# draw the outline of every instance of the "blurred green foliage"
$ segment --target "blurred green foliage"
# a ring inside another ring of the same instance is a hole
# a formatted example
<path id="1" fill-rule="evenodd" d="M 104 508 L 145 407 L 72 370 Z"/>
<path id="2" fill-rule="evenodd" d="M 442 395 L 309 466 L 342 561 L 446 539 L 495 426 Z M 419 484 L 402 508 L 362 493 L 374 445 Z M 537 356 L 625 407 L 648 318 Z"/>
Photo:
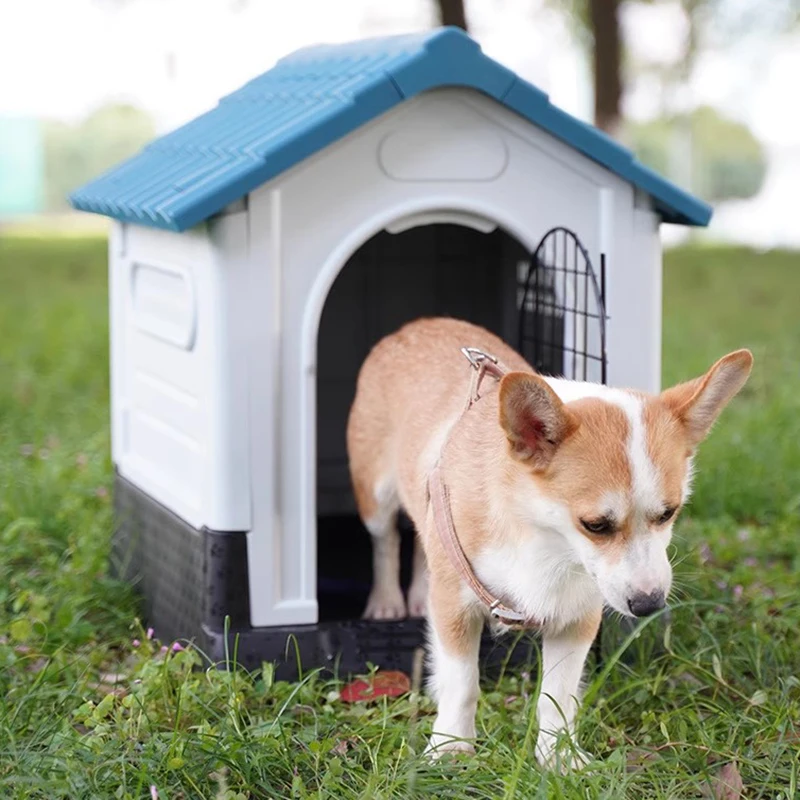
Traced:
<path id="1" fill-rule="evenodd" d="M 47 211 L 60 211 L 69 208 L 67 197 L 71 191 L 132 155 L 155 136 L 155 124 L 146 112 L 131 105 L 107 105 L 98 109 L 77 125 L 72 125 L 58 121 L 47 121 L 44 128 L 45 170 L 46 193 L 45 202 Z"/>
<path id="2" fill-rule="evenodd" d="M 689 183 L 692 191 L 711 202 L 735 199 L 745 199 L 755 196 L 763 185 L 768 165 L 766 154 L 762 145 L 746 125 L 728 118 L 709 106 L 701 106 L 689 114 L 664 117 L 650 122 L 628 125 L 628 140 L 641 161 L 658 172 L 682 184 Z"/>

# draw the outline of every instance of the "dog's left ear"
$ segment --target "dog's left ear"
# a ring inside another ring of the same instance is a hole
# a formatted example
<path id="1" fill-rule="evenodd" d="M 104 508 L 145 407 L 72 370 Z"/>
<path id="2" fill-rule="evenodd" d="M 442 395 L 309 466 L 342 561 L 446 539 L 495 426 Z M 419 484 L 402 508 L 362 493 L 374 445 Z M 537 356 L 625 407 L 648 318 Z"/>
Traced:
<path id="1" fill-rule="evenodd" d="M 753 356 L 749 350 L 743 349 L 728 354 L 716 362 L 706 374 L 693 380 L 677 385 L 662 392 L 661 399 L 684 426 L 688 434 L 692 447 L 696 446 L 707 435 L 720 413 L 730 400 L 737 394 L 747 381 L 753 364 Z"/>
<path id="2" fill-rule="evenodd" d="M 510 444 L 512 453 L 518 460 L 528 463 L 536 470 L 545 470 L 560 444 L 577 429 L 579 423 L 548 384 L 538 375 L 520 372 L 511 372 L 503 377 L 499 390 L 500 423 Z"/>

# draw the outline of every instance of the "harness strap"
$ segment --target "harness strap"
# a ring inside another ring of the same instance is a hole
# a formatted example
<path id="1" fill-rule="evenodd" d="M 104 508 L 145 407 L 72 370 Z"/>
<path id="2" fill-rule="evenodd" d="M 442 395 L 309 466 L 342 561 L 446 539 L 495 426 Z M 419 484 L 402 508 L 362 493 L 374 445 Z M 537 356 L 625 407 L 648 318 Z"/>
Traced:
<path id="1" fill-rule="evenodd" d="M 453 519 L 449 491 L 444 479 L 441 466 L 441 457 L 451 438 L 456 425 L 467 411 L 480 399 L 480 386 L 487 373 L 499 381 L 508 371 L 494 356 L 474 348 L 462 348 L 462 352 L 469 361 L 474 370 L 465 407 L 450 432 L 442 447 L 439 458 L 428 478 L 428 491 L 436 530 L 443 547 L 451 563 L 482 603 L 488 607 L 492 617 L 504 624 L 516 628 L 537 628 L 542 626 L 542 621 L 529 617 L 506 606 L 479 581 L 460 543 Z"/>

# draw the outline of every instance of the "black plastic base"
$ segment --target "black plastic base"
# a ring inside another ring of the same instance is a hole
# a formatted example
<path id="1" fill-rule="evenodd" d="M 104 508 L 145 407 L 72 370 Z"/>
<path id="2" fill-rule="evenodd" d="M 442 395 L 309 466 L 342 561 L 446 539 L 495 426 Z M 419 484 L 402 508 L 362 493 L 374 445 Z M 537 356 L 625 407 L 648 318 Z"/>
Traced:
<path id="1" fill-rule="evenodd" d="M 314 625 L 260 628 L 250 626 L 246 534 L 194 529 L 118 474 L 115 480 L 115 505 L 117 524 L 112 543 L 112 573 L 135 586 L 143 597 L 143 616 L 161 641 L 191 640 L 214 662 L 223 664 L 229 659 L 249 669 L 259 668 L 263 661 L 275 662 L 278 679 L 296 679 L 302 672 L 321 667 L 342 677 L 366 672 L 370 665 L 411 672 L 415 651 L 425 645 L 425 622 L 419 618 L 395 622 L 379 622 L 354 619 L 324 621 Z M 482 665 L 487 674 L 496 674 L 506 666 L 535 666 L 538 648 L 533 636 L 525 635 L 494 640 L 487 632 L 481 646 Z M 230 619 L 226 641 L 226 617 Z"/>
<path id="2" fill-rule="evenodd" d="M 390 670 L 400 670 L 411 675 L 416 650 L 425 648 L 425 622 L 421 618 L 393 622 L 351 620 L 293 627 L 249 628 L 228 637 L 229 658 L 252 670 L 265 661 L 275 662 L 277 678 L 292 680 L 311 669 L 320 667 L 330 674 L 344 677 L 367 672 L 372 664 Z M 485 633 L 481 646 L 481 666 L 485 675 L 495 677 L 508 666 L 533 669 L 537 662 L 538 652 L 535 640 L 528 636 L 495 640 Z M 203 630 L 210 653 L 223 662 L 225 657 L 224 632 Z"/>

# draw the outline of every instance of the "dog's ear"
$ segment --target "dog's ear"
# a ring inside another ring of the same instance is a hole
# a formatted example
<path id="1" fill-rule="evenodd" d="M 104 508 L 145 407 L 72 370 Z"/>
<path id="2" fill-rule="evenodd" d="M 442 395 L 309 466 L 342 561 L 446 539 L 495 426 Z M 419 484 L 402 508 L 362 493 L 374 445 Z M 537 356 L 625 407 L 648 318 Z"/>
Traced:
<path id="1" fill-rule="evenodd" d="M 545 470 L 559 445 L 578 428 L 577 418 L 569 411 L 551 388 L 540 376 L 521 372 L 511 372 L 503 377 L 499 390 L 499 401 L 500 423 L 509 441 L 513 455 L 521 461 L 528 463 L 536 470 Z"/>
<path id="2" fill-rule="evenodd" d="M 705 375 L 665 390 L 661 395 L 661 399 L 684 426 L 692 447 L 696 446 L 709 432 L 720 413 L 730 400 L 737 394 L 747 381 L 753 364 L 753 356 L 749 350 L 743 349 L 728 354 L 716 362 Z"/>

